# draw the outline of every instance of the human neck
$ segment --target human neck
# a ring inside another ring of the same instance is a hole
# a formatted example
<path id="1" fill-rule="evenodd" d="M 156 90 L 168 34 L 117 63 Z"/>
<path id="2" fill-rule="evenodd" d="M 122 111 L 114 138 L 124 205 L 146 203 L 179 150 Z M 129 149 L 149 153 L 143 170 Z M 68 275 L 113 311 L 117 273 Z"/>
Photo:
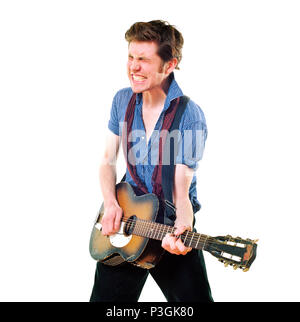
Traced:
<path id="1" fill-rule="evenodd" d="M 166 98 L 169 87 L 169 83 L 168 78 L 163 81 L 161 85 L 144 92 L 143 93 L 143 106 L 146 108 L 152 108 L 154 109 L 163 106 Z"/>
<path id="2" fill-rule="evenodd" d="M 153 108 L 153 109 L 163 105 L 167 95 L 165 93 L 160 87 L 153 89 L 143 92 L 143 106 L 146 108 Z"/>

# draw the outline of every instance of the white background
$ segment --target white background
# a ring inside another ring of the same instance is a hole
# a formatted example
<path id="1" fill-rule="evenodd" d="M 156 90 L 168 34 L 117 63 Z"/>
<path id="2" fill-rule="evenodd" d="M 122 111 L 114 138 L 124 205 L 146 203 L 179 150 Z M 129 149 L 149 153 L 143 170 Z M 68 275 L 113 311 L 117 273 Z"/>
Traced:
<path id="1" fill-rule="evenodd" d="M 203 208 L 197 215 L 197 226 L 199 231 L 213 236 L 229 234 L 246 238 L 259 238 L 257 258 L 247 273 L 224 266 L 207 252 L 205 257 L 209 279 L 215 301 L 299 301 L 299 190 L 300 180 L 299 127 L 300 89 L 299 1 L 286 0 L 170 1 L 12 1 L 0 1 L 0 155 L 0 301 L 88 301 L 93 283 L 95 264 L 88 251 L 89 237 L 97 211 L 102 201 L 98 178 L 99 162 L 104 143 L 112 97 L 118 89 L 129 86 L 126 74 L 127 45 L 123 35 L 133 22 L 157 19 L 167 20 L 181 31 L 185 40 L 181 70 L 174 75 L 183 91 L 202 107 L 207 119 L 208 135 L 206 149 L 198 170 L 198 195 Z M 150 278 L 141 295 L 140 301 L 165 301 L 164 296 Z M 123 165 L 119 163 L 119 177 L 123 174 Z"/>

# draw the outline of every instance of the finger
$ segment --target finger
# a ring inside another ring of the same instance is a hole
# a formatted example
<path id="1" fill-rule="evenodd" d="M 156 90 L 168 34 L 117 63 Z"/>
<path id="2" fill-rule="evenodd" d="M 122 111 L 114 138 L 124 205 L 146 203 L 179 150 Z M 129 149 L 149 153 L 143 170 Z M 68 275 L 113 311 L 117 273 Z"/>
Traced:
<path id="1" fill-rule="evenodd" d="M 181 240 L 182 239 L 178 239 L 176 243 L 176 245 L 178 249 L 181 253 L 185 255 L 188 252 L 193 248 L 188 247 L 187 248 L 184 244 Z"/>
<path id="2" fill-rule="evenodd" d="M 112 228 L 113 227 L 110 223 L 106 222 L 102 227 L 102 234 L 106 236 L 111 235 L 113 233 Z"/>
<path id="3" fill-rule="evenodd" d="M 186 251 L 186 249 L 187 249 L 183 243 L 180 238 L 178 240 L 177 238 L 176 245 L 177 249 L 182 253 Z"/>
<path id="4" fill-rule="evenodd" d="M 177 238 L 173 237 L 170 237 L 169 242 L 170 249 L 173 251 L 176 251 L 177 250 L 176 241 L 177 243 Z"/>
<path id="5" fill-rule="evenodd" d="M 101 229 L 101 233 L 104 235 L 106 235 L 106 229 L 105 216 L 103 216 L 100 222 L 101 226 L 102 226 Z"/>
<path id="6" fill-rule="evenodd" d="M 163 241 L 163 245 L 169 247 L 171 242 L 174 237 L 174 235 L 169 233 L 165 235 L 165 238 L 164 236 L 162 243 Z"/>
<path id="7" fill-rule="evenodd" d="M 167 248 L 169 244 L 169 240 L 170 234 L 168 234 L 170 233 L 166 234 L 162 240 L 162 247 L 166 249 L 166 246 Z"/>
<path id="8" fill-rule="evenodd" d="M 191 248 L 187 248 L 183 255 L 185 255 L 193 249 Z"/>
<path id="9" fill-rule="evenodd" d="M 111 216 L 105 215 L 104 215 L 101 222 L 102 226 L 102 234 L 105 235 L 109 235 L 113 233 L 113 218 Z"/>
<path id="10" fill-rule="evenodd" d="M 175 254 L 174 250 L 176 249 L 175 243 L 176 239 L 177 238 L 173 237 L 173 234 L 168 234 L 163 238 L 162 243 L 162 247 L 169 252 L 173 254 Z"/>
<path id="11" fill-rule="evenodd" d="M 185 230 L 185 226 L 180 226 L 175 228 L 177 229 L 174 231 L 174 235 L 177 236 L 181 235 Z"/>
<path id="12" fill-rule="evenodd" d="M 107 230 L 109 235 L 113 233 L 114 233 L 114 220 L 115 216 L 111 216 L 107 218 Z"/>
<path id="13" fill-rule="evenodd" d="M 122 216 L 122 210 L 118 211 L 115 217 L 114 222 L 114 226 L 113 224 L 114 231 L 117 231 L 115 232 L 119 231 L 120 227 L 121 220 Z"/>
<path id="14" fill-rule="evenodd" d="M 181 235 L 183 233 L 187 230 L 190 230 L 190 227 L 188 226 L 183 225 L 179 225 L 174 232 L 174 235 L 177 236 Z"/>

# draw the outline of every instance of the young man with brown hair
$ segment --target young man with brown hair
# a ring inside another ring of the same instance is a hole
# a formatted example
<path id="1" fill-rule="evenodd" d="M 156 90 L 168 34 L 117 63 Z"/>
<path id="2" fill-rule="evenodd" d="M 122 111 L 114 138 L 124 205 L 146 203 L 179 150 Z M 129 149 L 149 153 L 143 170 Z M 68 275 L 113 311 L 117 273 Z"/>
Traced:
<path id="1" fill-rule="evenodd" d="M 117 266 L 111 266 L 98 262 L 96 270 L 94 285 L 90 301 L 130 302 L 138 300 L 143 287 L 149 273 L 152 275 L 168 301 L 179 301 L 208 302 L 213 301 L 210 290 L 202 251 L 186 247 L 178 236 L 186 230 L 192 230 L 194 226 L 194 214 L 201 208 L 197 198 L 195 169 L 202 156 L 207 134 L 206 122 L 202 110 L 191 100 L 182 101 L 183 94 L 174 77 L 174 69 L 177 69 L 182 56 L 183 37 L 176 28 L 161 20 L 155 20 L 148 22 L 139 22 L 132 25 L 125 35 L 128 45 L 128 56 L 127 71 L 131 87 L 118 91 L 114 98 L 108 127 L 110 131 L 100 169 L 100 183 L 104 201 L 104 214 L 101 222 L 103 235 L 113 235 L 119 230 L 122 212 L 115 195 L 116 175 L 115 161 L 120 147 L 120 138 L 124 133 L 124 123 L 129 127 L 130 139 L 126 138 L 125 150 L 132 149 L 131 160 L 125 152 L 127 167 L 125 181 L 129 183 L 140 193 L 155 193 L 161 202 L 158 221 L 177 227 L 174 234 L 168 234 L 163 238 L 161 246 L 166 250 L 158 264 L 149 270 L 127 263 Z M 159 143 L 163 131 L 180 134 L 173 140 L 181 147 L 175 149 L 164 147 L 163 153 Z M 171 163 L 161 170 L 160 165 L 162 153 L 171 155 Z"/>

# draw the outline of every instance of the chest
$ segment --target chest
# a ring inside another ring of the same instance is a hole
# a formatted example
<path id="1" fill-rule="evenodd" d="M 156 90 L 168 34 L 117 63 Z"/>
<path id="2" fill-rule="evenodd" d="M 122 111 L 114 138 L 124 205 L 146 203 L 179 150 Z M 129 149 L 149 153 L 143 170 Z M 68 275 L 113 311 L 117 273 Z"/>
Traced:
<path id="1" fill-rule="evenodd" d="M 162 112 L 163 108 L 163 105 L 162 107 L 154 109 L 150 109 L 144 108 L 142 110 L 142 118 L 146 134 L 147 142 L 151 136 L 154 130 Z"/>

